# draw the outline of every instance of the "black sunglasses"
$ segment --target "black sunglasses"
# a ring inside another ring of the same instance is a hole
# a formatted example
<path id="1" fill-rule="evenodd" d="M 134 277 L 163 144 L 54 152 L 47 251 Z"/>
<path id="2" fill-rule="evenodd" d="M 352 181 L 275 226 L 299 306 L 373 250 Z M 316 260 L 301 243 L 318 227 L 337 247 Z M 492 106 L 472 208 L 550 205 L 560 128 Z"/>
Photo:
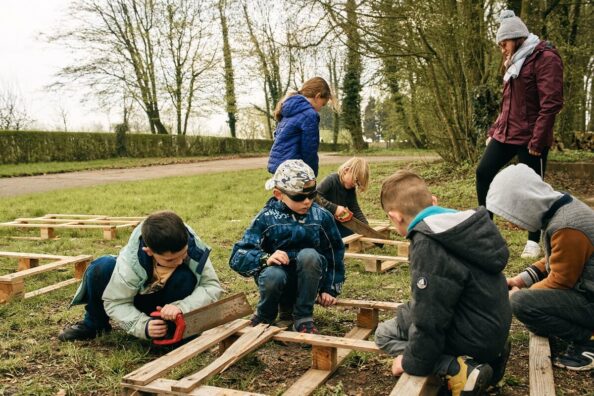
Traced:
<path id="1" fill-rule="evenodd" d="M 314 200 L 317 195 L 318 192 L 315 190 L 306 194 L 290 194 L 286 192 L 281 190 L 286 196 L 290 199 L 295 202 L 301 202 L 307 199 Z"/>

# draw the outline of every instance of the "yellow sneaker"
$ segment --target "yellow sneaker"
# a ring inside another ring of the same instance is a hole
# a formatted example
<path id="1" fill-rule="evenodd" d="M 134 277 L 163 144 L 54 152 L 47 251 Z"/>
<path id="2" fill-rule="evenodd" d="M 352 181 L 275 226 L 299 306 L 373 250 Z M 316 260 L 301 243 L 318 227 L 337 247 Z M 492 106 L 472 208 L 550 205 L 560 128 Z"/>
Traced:
<path id="1" fill-rule="evenodd" d="M 468 357 L 462 356 L 456 358 L 460 367 L 459 371 L 454 375 L 446 375 L 446 379 L 448 384 L 448 388 L 451 392 L 453 396 L 477 396 L 483 394 L 487 387 L 491 379 L 493 372 L 492 368 L 487 364 L 480 364 Z"/>

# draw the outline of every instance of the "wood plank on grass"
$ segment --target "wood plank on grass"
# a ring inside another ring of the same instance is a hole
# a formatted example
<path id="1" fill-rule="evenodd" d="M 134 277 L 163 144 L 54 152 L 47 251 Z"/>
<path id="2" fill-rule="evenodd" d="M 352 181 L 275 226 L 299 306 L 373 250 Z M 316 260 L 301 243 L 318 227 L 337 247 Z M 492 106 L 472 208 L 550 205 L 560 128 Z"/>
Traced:
<path id="1" fill-rule="evenodd" d="M 251 352 L 255 350 L 268 341 L 277 333 L 281 331 L 281 328 L 264 324 L 260 324 L 247 331 L 232 344 L 223 354 L 210 364 L 198 372 L 179 380 L 176 384 L 170 388 L 174 391 L 187 393 L 194 389 L 213 376 L 223 371 L 240 359 Z"/>
<path id="2" fill-rule="evenodd" d="M 316 388 L 325 382 L 334 372 L 338 367 L 347 357 L 352 351 L 351 349 L 338 348 L 336 355 L 336 364 L 332 370 L 323 370 L 311 368 L 283 393 L 283 396 L 306 396 L 312 394 Z M 373 330 L 363 328 L 355 327 L 343 337 L 345 338 L 359 340 L 364 340 L 370 335 Z"/>
<path id="3" fill-rule="evenodd" d="M 408 258 L 401 256 L 379 255 L 359 253 L 352 253 L 346 252 L 344 256 L 346 258 L 356 259 L 363 260 L 376 260 L 389 261 L 408 262 Z"/>
<path id="4" fill-rule="evenodd" d="M 555 389 L 549 339 L 530 333 L 529 348 L 529 374 L 530 396 L 555 396 Z"/>
<path id="5" fill-rule="evenodd" d="M 402 303 L 389 302 L 379 301 L 363 300 L 349 299 L 337 299 L 336 306 L 352 307 L 357 308 L 363 308 L 376 309 L 390 311 L 396 310 Z"/>
<path id="6" fill-rule="evenodd" d="M 174 368 L 182 364 L 198 354 L 203 352 L 216 345 L 222 340 L 233 334 L 237 331 L 249 325 L 249 320 L 239 319 L 204 332 L 201 336 L 174 350 L 148 363 L 123 377 L 122 382 L 137 385 L 145 385 L 158 378 Z"/>
<path id="7" fill-rule="evenodd" d="M 124 395 L 137 396 L 145 394 L 158 394 L 175 395 L 180 393 L 171 392 L 171 388 L 176 382 L 175 380 L 160 378 L 144 386 L 131 384 L 127 385 L 128 391 L 124 390 Z M 212 386 L 203 385 L 183 395 L 196 396 L 266 396 L 262 394 L 225 388 L 221 388 Z"/>
<path id="8" fill-rule="evenodd" d="M 436 396 L 441 386 L 441 383 L 437 377 L 433 376 L 429 376 L 425 377 L 415 376 L 404 373 L 400 378 L 390 394 L 390 396 Z"/>

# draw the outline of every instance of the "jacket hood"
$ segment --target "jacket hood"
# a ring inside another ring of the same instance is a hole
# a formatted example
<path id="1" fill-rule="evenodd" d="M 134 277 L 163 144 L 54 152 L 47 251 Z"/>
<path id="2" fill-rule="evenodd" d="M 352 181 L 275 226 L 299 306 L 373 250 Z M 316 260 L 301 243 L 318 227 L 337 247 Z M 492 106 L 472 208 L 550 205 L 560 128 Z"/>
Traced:
<path id="1" fill-rule="evenodd" d="M 281 114 L 282 118 L 290 117 L 307 110 L 313 110 L 313 107 L 305 97 L 301 95 L 294 95 L 289 97 L 288 97 L 282 105 Z"/>
<path id="2" fill-rule="evenodd" d="M 416 231 L 440 243 L 450 253 L 468 263 L 481 269 L 486 272 L 496 274 L 502 271 L 506 265 L 509 257 L 509 252 L 505 241 L 494 224 L 491 220 L 487 211 L 484 207 L 480 207 L 476 210 L 469 210 L 458 212 L 450 210 L 435 214 L 430 213 L 414 226 L 407 236 L 411 239 Z"/>
<path id="3" fill-rule="evenodd" d="M 520 227 L 532 232 L 542 229 L 543 225 L 543 217 L 553 205 L 563 194 L 555 190 L 541 179 L 539 175 L 525 164 L 518 164 L 507 167 L 496 176 L 490 186 L 486 200 L 487 209 Z"/>

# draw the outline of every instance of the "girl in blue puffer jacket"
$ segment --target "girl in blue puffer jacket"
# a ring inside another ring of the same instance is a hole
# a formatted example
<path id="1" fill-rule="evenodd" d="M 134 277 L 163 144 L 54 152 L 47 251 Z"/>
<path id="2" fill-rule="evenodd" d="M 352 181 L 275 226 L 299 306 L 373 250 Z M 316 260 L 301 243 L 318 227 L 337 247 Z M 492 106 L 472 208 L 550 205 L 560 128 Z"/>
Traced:
<path id="1" fill-rule="evenodd" d="M 320 138 L 319 133 L 319 111 L 329 102 L 335 103 L 335 99 L 327 82 L 322 77 L 315 77 L 306 81 L 299 91 L 288 93 L 277 105 L 274 111 L 274 115 L 277 122 L 277 126 L 274 135 L 274 141 L 270 154 L 268 164 L 268 171 L 273 174 L 281 163 L 290 159 L 301 159 L 314 170 L 316 177 L 318 173 L 318 150 Z"/>

